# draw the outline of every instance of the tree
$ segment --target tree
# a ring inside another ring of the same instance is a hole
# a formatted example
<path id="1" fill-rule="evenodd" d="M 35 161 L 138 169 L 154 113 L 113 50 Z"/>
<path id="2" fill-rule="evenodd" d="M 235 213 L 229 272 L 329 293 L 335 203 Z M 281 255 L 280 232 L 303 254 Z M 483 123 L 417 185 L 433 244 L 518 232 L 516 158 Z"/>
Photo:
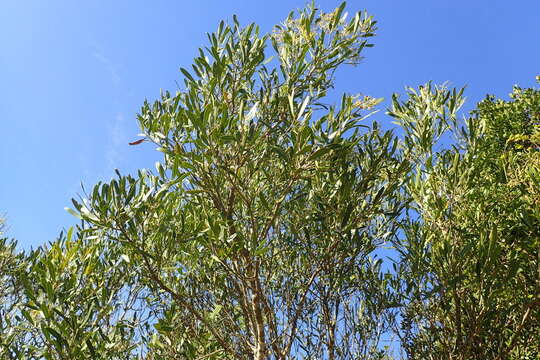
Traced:
<path id="1" fill-rule="evenodd" d="M 221 23 L 216 33 L 208 35 L 209 44 L 195 59 L 191 72 L 183 68 L 185 89 L 172 95 L 166 91 L 154 104 L 145 103 L 138 119 L 145 138 L 158 145 L 165 159 L 156 165 L 156 174 L 141 170 L 136 177 L 119 175 L 117 179 L 96 185 L 86 201 L 74 201 L 77 214 L 89 225 L 86 234 L 118 243 L 142 282 L 151 289 L 155 301 L 163 310 L 155 325 L 149 358 L 249 358 L 253 359 L 320 358 L 336 359 L 383 358 L 378 341 L 388 325 L 389 309 L 396 305 L 389 297 L 388 279 L 382 275 L 380 260 L 373 260 L 373 251 L 396 234 L 395 220 L 403 205 L 398 192 L 408 165 L 399 159 L 395 135 L 362 123 L 378 100 L 344 94 L 338 107 L 325 103 L 328 90 L 332 88 L 335 70 L 343 64 L 357 64 L 375 29 L 375 21 L 362 11 L 347 19 L 343 4 L 332 13 L 321 13 L 312 6 L 291 15 L 270 34 L 260 36 L 256 24 L 241 27 L 236 18 L 231 26 Z M 275 57 L 270 57 L 266 45 L 271 42 Z"/>
<path id="2" fill-rule="evenodd" d="M 135 357 L 141 344 L 141 337 L 148 333 L 146 327 L 152 315 L 143 306 L 145 293 L 141 283 L 131 272 L 133 267 L 126 263 L 112 244 L 70 230 L 67 234 L 61 234 L 58 240 L 29 253 L 15 252 L 15 241 L 0 240 L 0 273 L 2 277 L 0 284 L 0 359 L 93 359 L 97 358 L 124 359 L 131 353 Z"/>
<path id="3" fill-rule="evenodd" d="M 394 329 L 408 359 L 531 359 L 538 356 L 540 307 L 540 90 L 515 88 L 509 101 L 486 98 L 463 124 L 457 118 L 464 92 L 426 84 L 417 90 L 409 89 L 406 101 L 394 96 L 389 113 L 403 129 L 401 138 L 365 122 L 381 99 L 344 94 L 338 106 L 328 103 L 336 69 L 345 64 L 358 64 L 375 30 L 375 20 L 361 11 L 348 20 L 343 4 L 330 14 L 311 7 L 293 13 L 270 34 L 260 35 L 257 25 L 241 26 L 235 16 L 231 25 L 221 23 L 189 70 L 181 69 L 185 88 L 173 95 L 166 91 L 154 104 L 145 103 L 138 118 L 144 138 L 129 144 L 155 143 L 164 156 L 154 172 L 142 169 L 135 175 L 121 175 L 98 185 L 73 203 L 81 224 L 60 234 L 57 240 L 30 252 L 18 252 L 14 241 L 0 238 L 0 359 L 390 359 L 390 352 L 380 341 Z M 392 241 L 399 254 L 392 273 L 383 270 L 380 247 Z"/>
<path id="4" fill-rule="evenodd" d="M 3 359 L 6 349 L 11 347 L 15 347 L 20 344 L 22 339 L 21 334 L 15 327 L 17 322 L 15 318 L 19 304 L 21 303 L 21 294 L 20 296 L 21 287 L 19 277 L 23 269 L 24 260 L 22 255 L 16 253 L 16 242 L 8 239 L 4 237 L 5 224 L 4 219 L 0 218 L 0 355 Z"/>
<path id="5" fill-rule="evenodd" d="M 463 102 L 462 91 L 452 91 L 427 84 L 416 91 L 411 89 L 406 100 L 401 101 L 395 96 L 390 114 L 404 127 L 404 156 L 414 163 L 406 190 L 411 198 L 410 214 L 404 227 L 407 240 L 398 244 L 402 256 L 399 292 L 406 297 L 402 332 L 403 346 L 410 359 L 534 359 L 539 355 L 540 301 L 540 91 L 515 87 L 508 102 L 489 96 L 477 106 L 462 128 L 457 120 L 456 112 Z M 445 132 L 451 133 L 443 139 Z"/>

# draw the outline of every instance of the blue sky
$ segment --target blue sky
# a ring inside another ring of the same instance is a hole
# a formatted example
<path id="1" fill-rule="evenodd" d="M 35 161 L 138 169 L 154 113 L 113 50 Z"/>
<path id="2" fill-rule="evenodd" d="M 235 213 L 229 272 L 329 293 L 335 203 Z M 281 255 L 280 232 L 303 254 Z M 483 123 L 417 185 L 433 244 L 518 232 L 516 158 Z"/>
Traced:
<path id="1" fill-rule="evenodd" d="M 160 89 L 176 90 L 175 81 L 181 80 L 179 66 L 188 67 L 198 47 L 205 45 L 206 33 L 216 29 L 218 22 L 236 13 L 242 23 L 257 22 L 265 32 L 285 18 L 289 11 L 307 4 L 299 0 L 250 1 L 244 0 L 155 1 L 127 0 L 104 1 L 28 0 L 1 0 L 0 9 L 0 214 L 6 214 L 9 227 L 8 235 L 17 239 L 23 248 L 35 247 L 55 238 L 60 230 L 76 223 L 76 219 L 63 210 L 71 204 L 70 199 L 81 192 L 81 181 L 89 189 L 97 180 L 109 180 L 117 167 L 125 174 L 140 168 L 151 168 L 160 157 L 150 144 L 130 148 L 127 143 L 136 139 L 139 132 L 135 117 L 145 98 L 151 100 L 159 96 Z M 348 2 L 348 12 L 365 9 L 377 18 L 379 28 L 374 47 L 366 52 L 363 64 L 345 69 L 338 74 L 336 92 L 362 93 L 388 99 L 393 92 L 402 92 L 406 85 L 416 86 L 429 80 L 440 82 L 449 81 L 452 86 L 467 86 L 467 110 L 488 93 L 505 98 L 513 85 L 534 86 L 534 77 L 540 74 L 540 55 L 538 19 L 540 12 L 540 1 L 454 0 L 365 0 Z M 326 11 L 339 5 L 339 1 L 322 0 L 317 2 Z M 382 121 L 390 122 L 381 112 L 377 117 Z"/>

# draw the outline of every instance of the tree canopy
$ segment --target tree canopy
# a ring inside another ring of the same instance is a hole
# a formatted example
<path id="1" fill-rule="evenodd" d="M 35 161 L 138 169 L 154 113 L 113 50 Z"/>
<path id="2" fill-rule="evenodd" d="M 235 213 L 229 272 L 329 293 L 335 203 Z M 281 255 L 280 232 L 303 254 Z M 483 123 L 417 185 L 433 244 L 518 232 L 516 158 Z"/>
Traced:
<path id="1" fill-rule="evenodd" d="M 112 181 L 99 183 L 73 202 L 73 213 L 81 224 L 62 233 L 56 241 L 28 253 L 17 252 L 15 241 L 0 240 L 0 359 L 392 359 L 401 354 L 408 359 L 532 359 L 538 355 L 540 276 L 540 90 L 515 88 L 509 101 L 486 97 L 466 119 L 458 118 L 464 91 L 429 83 L 408 91 L 405 101 L 395 94 L 388 114 L 396 120 L 396 130 L 385 130 L 371 118 L 382 99 L 344 93 L 336 105 L 328 97 L 338 67 L 359 64 L 375 33 L 377 23 L 365 11 L 347 15 L 344 4 L 327 14 L 312 6 L 293 12 L 269 34 L 262 34 L 255 23 L 243 27 L 235 16 L 231 24 L 221 22 L 189 69 L 182 68 L 183 88 L 174 94 L 165 91 L 155 103 L 145 102 L 138 116 L 143 141 L 155 143 L 164 158 L 151 170 L 141 170 L 135 175 L 118 174 Z M 384 259 L 390 246 L 398 255 Z M 399 346 L 385 342 L 394 336 Z"/>
<path id="2" fill-rule="evenodd" d="M 414 164 L 406 190 L 411 199 L 410 212 L 404 226 L 405 238 L 397 240 L 396 247 L 402 255 L 400 267 L 402 272 L 400 294 L 407 299 L 403 312 L 404 320 L 402 324 L 404 346 L 410 358 L 436 359 L 531 359 L 538 355 L 540 277 L 539 256 L 540 243 L 539 180 L 540 91 L 515 87 L 508 102 L 489 96 L 480 103 L 463 125 L 452 116 L 456 103 L 456 92 L 428 85 L 409 93 L 408 100 L 400 101 L 395 97 L 391 113 L 405 129 L 405 156 Z M 450 135 L 443 145 L 438 141 L 447 131 Z"/>

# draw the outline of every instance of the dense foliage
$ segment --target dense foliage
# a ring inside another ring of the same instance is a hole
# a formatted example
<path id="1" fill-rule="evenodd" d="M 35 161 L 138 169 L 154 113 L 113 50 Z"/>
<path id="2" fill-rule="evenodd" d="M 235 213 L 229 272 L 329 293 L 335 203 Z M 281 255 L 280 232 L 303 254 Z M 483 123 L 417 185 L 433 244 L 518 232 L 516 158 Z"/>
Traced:
<path id="1" fill-rule="evenodd" d="M 464 122 L 457 117 L 464 92 L 427 84 L 409 92 L 405 101 L 395 95 L 389 113 L 399 126 L 395 134 L 365 120 L 381 99 L 344 93 L 338 105 L 330 104 L 327 95 L 339 65 L 358 64 L 375 31 L 375 21 L 363 11 L 348 18 L 343 5 L 328 14 L 311 7 L 293 13 L 270 34 L 261 35 L 256 24 L 241 27 L 236 17 L 230 26 L 222 22 L 195 59 L 191 70 L 183 69 L 184 89 L 173 95 L 167 92 L 152 104 L 145 102 L 138 118 L 145 140 L 156 144 L 164 156 L 154 171 L 142 170 L 135 175 L 121 175 L 97 185 L 73 204 L 81 223 L 46 246 L 28 253 L 19 253 L 13 240 L 0 240 L 0 359 L 391 359 L 400 354 L 409 359 L 534 359 L 538 357 L 540 322 L 540 90 L 515 88 L 508 102 L 488 96 Z M 397 252 L 390 267 L 382 263 L 386 247 L 392 245 Z M 401 345 L 385 343 L 394 336 Z"/>
<path id="2" fill-rule="evenodd" d="M 396 244 L 402 255 L 400 279 L 403 283 L 399 293 L 407 298 L 403 309 L 402 340 L 410 359 L 535 359 L 539 356 L 540 304 L 540 140 L 540 90 L 514 88 L 509 101 L 498 100 L 490 96 L 480 103 L 462 128 L 453 115 L 460 94 L 427 85 L 416 92 L 411 91 L 407 100 L 402 103 L 395 98 L 391 113 L 405 129 L 405 157 L 413 159 L 414 166 L 406 191 L 411 197 L 410 213 L 404 228 L 406 236 Z M 438 140 L 447 130 L 452 135 L 441 144 Z"/>

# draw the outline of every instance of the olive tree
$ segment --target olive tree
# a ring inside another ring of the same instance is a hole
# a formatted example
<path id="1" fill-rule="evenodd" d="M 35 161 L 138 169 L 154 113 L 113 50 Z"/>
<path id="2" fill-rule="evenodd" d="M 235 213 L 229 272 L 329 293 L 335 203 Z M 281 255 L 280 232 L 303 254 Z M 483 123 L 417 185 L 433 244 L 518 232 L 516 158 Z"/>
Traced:
<path id="1" fill-rule="evenodd" d="M 393 134 L 364 121 L 379 100 L 364 96 L 344 94 L 335 106 L 327 98 L 334 83 L 334 72 L 343 64 L 358 64 L 375 31 L 375 21 L 363 11 L 348 17 L 342 5 L 331 13 L 320 12 L 312 6 L 293 13 L 270 34 L 261 35 L 255 23 L 242 27 L 235 16 L 231 26 L 221 22 L 217 31 L 208 35 L 208 46 L 200 50 L 190 69 L 181 69 L 185 87 L 174 95 L 164 91 L 158 101 L 143 104 L 138 120 L 145 140 L 156 144 L 164 156 L 154 171 L 142 170 L 135 176 L 122 176 L 95 186 L 86 199 L 74 201 L 76 214 L 88 224 L 87 234 L 119 244 L 125 257 L 143 283 L 152 290 L 152 304 L 161 311 L 148 342 L 148 358 L 283 359 L 294 358 L 317 359 L 384 358 L 380 340 L 389 325 L 390 308 L 397 305 L 389 296 L 389 282 L 373 252 L 397 234 L 396 219 L 403 205 L 399 191 L 408 166 L 397 153 L 398 143 Z"/>
<path id="2" fill-rule="evenodd" d="M 22 301 L 20 277 L 24 270 L 25 259 L 23 255 L 16 250 L 16 242 L 8 239 L 4 237 L 5 224 L 4 219 L 0 218 L 0 358 L 6 358 L 10 348 L 18 347 L 21 343 L 22 339 L 21 331 L 16 328 L 18 311 L 20 305 Z"/>
<path id="3" fill-rule="evenodd" d="M 532 359 L 538 357 L 540 321 L 540 90 L 514 88 L 509 102 L 488 95 L 462 124 L 456 114 L 463 101 L 462 92 L 428 84 L 416 90 L 410 89 L 406 100 L 395 98 L 390 113 L 404 129 L 404 156 L 414 164 L 405 191 L 411 198 L 408 217 L 404 227 L 405 238 L 396 245 L 402 254 L 398 291 L 406 298 L 401 333 L 404 348 L 411 359 Z"/>
<path id="4" fill-rule="evenodd" d="M 148 328 L 153 313 L 146 307 L 147 295 L 142 284 L 133 272 L 133 265 L 127 263 L 115 244 L 85 235 L 83 229 L 78 232 L 71 229 L 66 233 L 62 233 L 56 241 L 29 252 L 18 252 L 14 241 L 0 240 L 0 359 L 94 359 L 98 358 L 117 359 L 136 358 L 145 349 L 144 338 L 149 333 Z"/>

